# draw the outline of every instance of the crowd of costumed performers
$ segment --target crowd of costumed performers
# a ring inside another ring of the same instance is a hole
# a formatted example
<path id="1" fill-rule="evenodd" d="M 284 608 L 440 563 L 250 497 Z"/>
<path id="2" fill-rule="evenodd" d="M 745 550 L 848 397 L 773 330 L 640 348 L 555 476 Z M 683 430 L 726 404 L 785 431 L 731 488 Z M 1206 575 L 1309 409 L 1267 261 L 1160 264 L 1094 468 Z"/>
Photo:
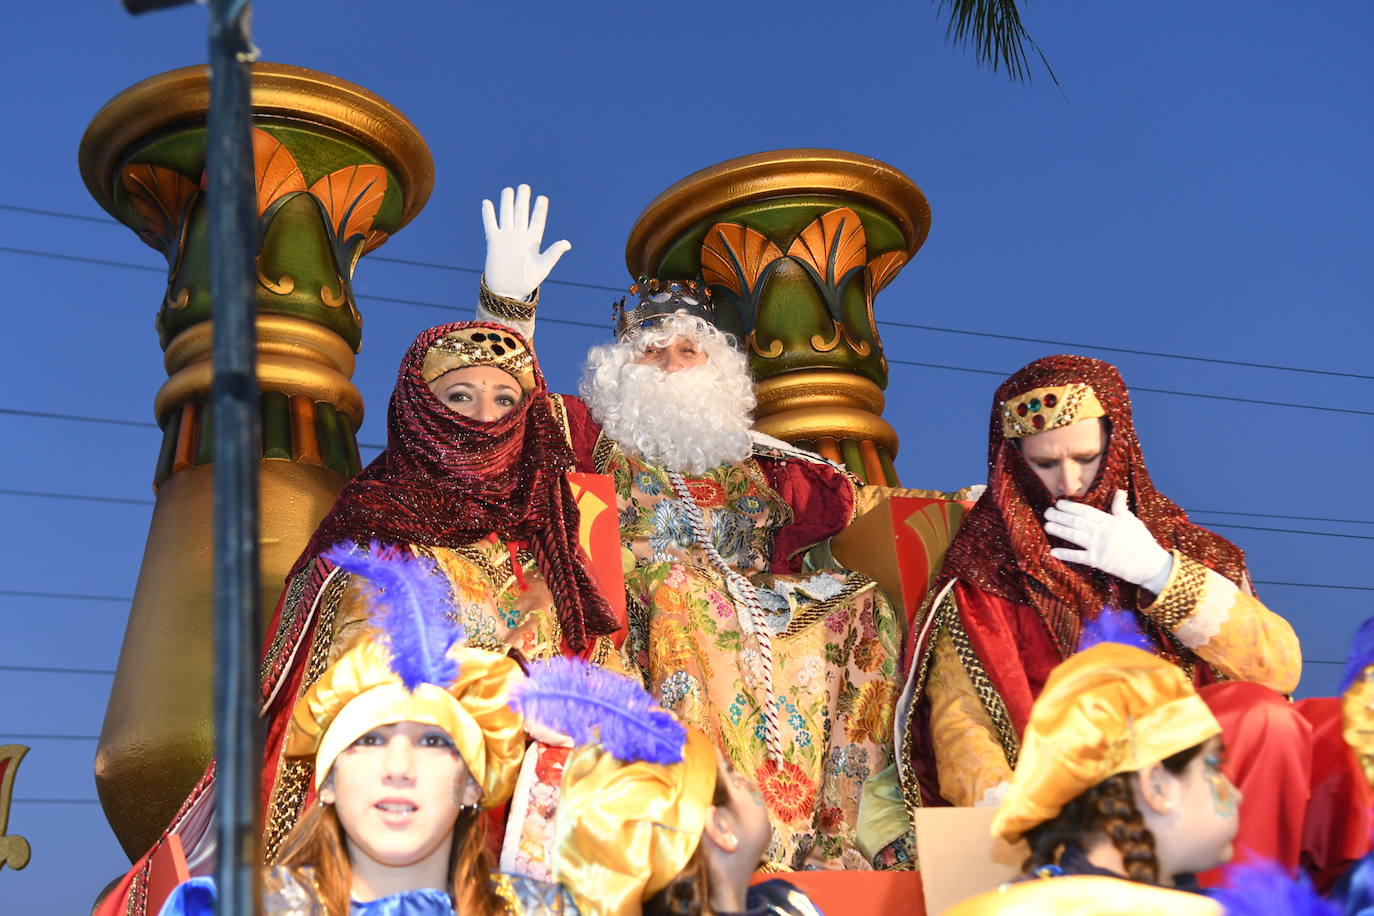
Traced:
<path id="1" fill-rule="evenodd" d="M 1029 847 L 1023 876 L 957 912 L 1359 913 L 1374 905 L 1374 624 L 1360 631 L 1340 696 L 1291 702 L 1302 661 L 1294 630 L 1256 598 L 1241 549 L 1194 523 L 1150 482 L 1124 382 L 1111 364 L 1072 355 L 1041 358 L 1008 378 L 993 395 L 987 485 L 941 496 L 975 501 L 910 626 L 869 577 L 837 566 L 826 544 L 854 519 L 862 485 L 840 466 L 752 429 L 753 384 L 739 343 L 716 326 L 708 288 L 688 279 L 641 280 L 617 312 L 616 339 L 590 351 L 578 397 L 549 393 L 533 345 L 539 288 L 569 244 L 542 245 L 548 204 L 524 186 L 482 206 L 488 249 L 475 320 L 425 330 L 403 357 L 388 409 L 387 448 L 341 492 L 291 572 L 267 634 L 261 668 L 263 876 L 267 914 L 422 916 L 433 913 L 817 914 L 817 906 L 785 879 L 751 884 L 757 871 L 915 869 L 917 812 L 930 806 L 997 806 L 994 835 Z M 154 916 L 154 870 L 174 848 L 192 876 L 213 871 L 215 770 L 213 762 L 158 842 L 96 906 L 99 916 Z M 578 476 L 603 475 L 613 527 L 611 571 L 589 552 L 576 490 Z M 165 899 L 165 914 L 212 913 L 214 885 L 198 876 Z"/>

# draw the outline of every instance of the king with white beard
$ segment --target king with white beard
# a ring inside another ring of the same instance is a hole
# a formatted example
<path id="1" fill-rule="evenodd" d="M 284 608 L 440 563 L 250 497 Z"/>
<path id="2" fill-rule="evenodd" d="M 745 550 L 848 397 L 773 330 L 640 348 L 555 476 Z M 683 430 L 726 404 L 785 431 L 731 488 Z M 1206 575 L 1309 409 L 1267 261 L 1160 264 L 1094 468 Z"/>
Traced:
<path id="1" fill-rule="evenodd" d="M 589 354 L 578 398 L 564 396 L 570 439 L 581 470 L 610 474 L 616 485 L 631 623 L 625 652 L 663 706 L 708 734 L 736 768 L 756 780 L 774 828 L 767 860 L 775 867 L 863 869 L 901 864 L 904 841 L 876 849 L 862 838 L 883 832 L 859 830 L 859 801 L 870 778 L 891 764 L 898 626 L 892 608 L 870 579 L 837 568 L 803 571 L 803 555 L 841 530 L 853 517 L 856 484 L 846 472 L 822 458 L 752 430 L 753 387 L 745 357 L 714 323 L 708 292 L 693 282 L 645 282 L 632 289 L 639 301 L 620 310 L 616 342 L 595 347 Z M 488 261 L 478 316 L 533 332 L 534 298 L 527 272 L 499 287 L 504 252 L 510 261 L 539 255 L 539 239 L 502 239 L 508 223 L 519 231 L 522 209 L 502 206 L 502 220 L 488 220 Z M 542 207 L 536 202 L 535 219 L 542 237 Z"/>

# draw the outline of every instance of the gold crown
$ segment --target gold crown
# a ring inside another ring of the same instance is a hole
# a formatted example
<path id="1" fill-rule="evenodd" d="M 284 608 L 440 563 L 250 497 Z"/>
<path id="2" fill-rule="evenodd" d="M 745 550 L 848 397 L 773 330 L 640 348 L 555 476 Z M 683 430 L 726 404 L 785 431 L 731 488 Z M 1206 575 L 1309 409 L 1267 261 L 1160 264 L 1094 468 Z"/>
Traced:
<path id="1" fill-rule="evenodd" d="M 655 278 L 641 277 L 638 282 L 629 287 L 629 294 L 639 297 L 639 303 L 628 310 L 624 296 L 613 304 L 616 340 L 623 340 L 637 336 L 643 331 L 653 328 L 670 318 L 680 310 L 714 325 L 715 315 L 709 288 L 699 280 L 661 281 Z"/>
<path id="2" fill-rule="evenodd" d="M 1083 419 L 1107 416 L 1106 412 L 1090 385 L 1083 383 L 1071 383 L 1066 385 L 1036 388 L 1005 401 L 1000 405 L 1004 438 L 1021 438 L 1052 429 L 1066 426 Z"/>

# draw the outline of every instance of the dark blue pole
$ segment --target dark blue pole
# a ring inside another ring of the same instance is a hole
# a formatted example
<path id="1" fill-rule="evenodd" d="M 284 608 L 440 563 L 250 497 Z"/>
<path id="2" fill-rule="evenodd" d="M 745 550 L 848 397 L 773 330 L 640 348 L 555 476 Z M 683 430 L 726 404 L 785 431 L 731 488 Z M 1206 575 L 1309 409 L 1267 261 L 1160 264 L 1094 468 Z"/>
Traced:
<path id="1" fill-rule="evenodd" d="M 219 916 L 254 916 L 258 913 L 260 737 L 258 733 L 257 678 L 259 591 L 259 466 L 261 455 L 256 357 L 255 298 L 256 200 L 251 134 L 250 62 L 254 51 L 249 34 L 249 0 L 209 0 L 211 93 L 207 142 L 208 203 L 211 237 L 211 277 L 214 378 L 211 395 L 214 437 L 214 581 L 216 809 L 218 862 L 216 876 Z"/>

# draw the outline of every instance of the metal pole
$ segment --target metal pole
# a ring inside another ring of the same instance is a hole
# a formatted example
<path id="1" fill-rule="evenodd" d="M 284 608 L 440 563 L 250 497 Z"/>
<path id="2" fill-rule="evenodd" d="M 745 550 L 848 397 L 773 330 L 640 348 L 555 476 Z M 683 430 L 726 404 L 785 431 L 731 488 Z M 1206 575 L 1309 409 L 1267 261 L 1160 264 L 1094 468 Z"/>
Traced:
<path id="1" fill-rule="evenodd" d="M 209 0 L 211 93 L 207 143 L 208 202 L 211 233 L 211 286 L 214 323 L 212 409 L 214 444 L 214 583 L 216 808 L 218 913 L 251 916 L 260 912 L 258 887 L 260 830 L 258 792 L 261 758 L 257 700 L 259 484 L 260 443 L 259 396 L 255 370 L 255 277 L 256 201 L 251 133 L 250 61 L 255 53 L 249 35 L 249 0 Z"/>

